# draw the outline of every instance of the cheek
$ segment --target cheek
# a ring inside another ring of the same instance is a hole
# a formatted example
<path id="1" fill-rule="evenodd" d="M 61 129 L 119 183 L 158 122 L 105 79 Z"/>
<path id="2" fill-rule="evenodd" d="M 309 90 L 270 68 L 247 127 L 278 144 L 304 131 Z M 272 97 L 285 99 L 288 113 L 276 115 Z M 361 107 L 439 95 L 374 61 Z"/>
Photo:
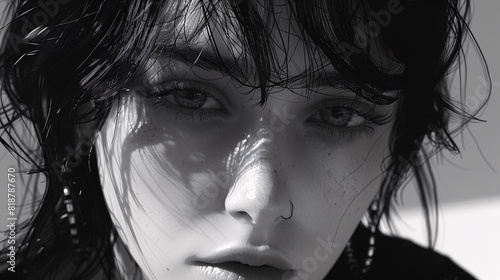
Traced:
<path id="1" fill-rule="evenodd" d="M 168 264 L 170 272 L 176 271 L 182 274 L 179 269 L 186 255 L 201 248 L 200 243 L 196 244 L 192 240 L 205 240 L 208 232 L 216 231 L 214 224 L 200 222 L 201 213 L 206 212 L 208 206 L 213 207 L 213 203 L 198 198 L 211 197 L 211 192 L 220 181 L 219 171 L 221 167 L 220 160 L 210 155 L 197 137 L 186 137 L 183 133 L 167 127 L 176 127 L 171 123 L 165 123 L 148 121 L 138 122 L 140 118 L 132 106 L 123 106 L 122 116 L 117 116 L 118 122 L 113 117 L 107 120 L 96 142 L 100 177 L 106 202 L 120 237 L 133 257 L 144 271 L 154 270 L 157 275 L 163 275 Z M 154 120 L 163 120 L 157 116 Z M 208 240 L 201 244 L 209 244 Z M 169 248 L 168 252 L 161 248 Z"/>
<path id="2" fill-rule="evenodd" d="M 338 229 L 347 229 L 346 236 L 350 233 L 349 229 L 356 225 L 379 190 L 382 176 L 381 166 L 389 135 L 384 129 L 379 129 L 372 137 L 361 138 L 347 145 L 335 145 L 318 137 L 310 136 L 302 149 L 301 158 L 304 163 L 300 167 L 303 171 L 295 171 L 296 177 L 301 182 L 297 185 L 307 186 L 307 191 L 300 191 L 304 206 L 317 224 L 328 221 Z"/>
<path id="3" fill-rule="evenodd" d="M 208 159 L 196 137 L 190 137 L 175 129 L 175 122 L 160 122 L 163 118 L 156 116 L 146 118 L 137 113 L 139 106 L 129 100 L 129 106 L 120 106 L 124 109 L 118 117 L 120 123 L 113 118 L 108 119 L 102 130 L 97 146 L 99 154 L 101 180 L 105 191 L 111 200 L 116 202 L 119 211 L 132 215 L 146 214 L 152 216 L 170 213 L 173 219 L 180 213 L 190 214 L 183 212 L 187 209 L 196 210 L 193 206 L 193 193 L 197 190 L 192 186 L 197 180 L 204 184 L 210 178 L 210 170 L 203 169 Z M 200 175 L 193 180 L 192 174 L 209 174 L 204 177 Z M 220 165 L 212 161 L 214 169 Z M 130 208 L 136 208 L 141 211 L 136 211 Z"/>
<path id="4" fill-rule="evenodd" d="M 215 122 L 181 129 L 175 119 L 158 110 L 148 110 L 143 114 L 144 108 L 154 108 L 146 99 L 129 97 L 120 104 L 120 114 L 116 117 L 116 111 L 111 112 L 110 117 L 103 127 L 97 143 L 101 180 L 110 210 L 118 216 L 122 216 L 120 223 L 127 225 L 129 220 L 159 223 L 165 228 L 170 229 L 178 225 L 188 228 L 194 219 L 207 212 L 223 207 L 224 198 L 229 190 L 230 184 L 226 168 L 227 158 L 238 139 L 239 129 L 232 130 L 231 138 L 221 132 L 223 126 Z"/>

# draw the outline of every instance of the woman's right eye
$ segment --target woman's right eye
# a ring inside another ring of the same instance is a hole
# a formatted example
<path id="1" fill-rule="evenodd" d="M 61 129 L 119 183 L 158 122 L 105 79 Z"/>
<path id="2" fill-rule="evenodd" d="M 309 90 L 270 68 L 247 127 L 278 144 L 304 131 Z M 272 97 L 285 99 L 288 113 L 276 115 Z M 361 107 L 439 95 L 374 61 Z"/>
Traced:
<path id="1" fill-rule="evenodd" d="M 155 99 L 154 107 L 159 109 L 168 113 L 172 113 L 177 119 L 193 121 L 201 121 L 210 119 L 227 113 L 226 109 L 222 104 L 222 100 L 221 93 L 210 85 L 193 81 L 174 81 L 161 84 L 152 91 L 147 94 Z"/>
<path id="2" fill-rule="evenodd" d="M 170 95 L 166 96 L 166 98 L 173 96 L 173 102 L 181 107 L 183 107 L 187 109 L 198 109 L 204 106 L 210 98 L 205 93 L 201 92 L 195 92 L 183 90 L 184 91 L 177 91 L 174 93 Z"/>

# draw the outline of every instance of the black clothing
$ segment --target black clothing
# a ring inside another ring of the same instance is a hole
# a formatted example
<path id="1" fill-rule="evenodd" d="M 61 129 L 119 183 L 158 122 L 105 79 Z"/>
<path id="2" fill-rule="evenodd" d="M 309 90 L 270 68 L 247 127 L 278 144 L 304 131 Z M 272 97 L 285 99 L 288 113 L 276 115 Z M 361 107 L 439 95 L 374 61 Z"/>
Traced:
<path id="1" fill-rule="evenodd" d="M 357 280 L 361 279 L 368 280 L 474 280 L 476 279 L 457 265 L 449 258 L 429 249 L 423 248 L 407 240 L 387 236 L 380 233 L 376 233 L 375 251 L 370 271 L 358 278 L 349 267 L 347 255 L 345 251 L 324 280 Z M 370 232 L 364 226 L 359 226 L 351 240 L 352 245 L 355 256 L 359 263 L 363 262 L 367 255 Z"/>

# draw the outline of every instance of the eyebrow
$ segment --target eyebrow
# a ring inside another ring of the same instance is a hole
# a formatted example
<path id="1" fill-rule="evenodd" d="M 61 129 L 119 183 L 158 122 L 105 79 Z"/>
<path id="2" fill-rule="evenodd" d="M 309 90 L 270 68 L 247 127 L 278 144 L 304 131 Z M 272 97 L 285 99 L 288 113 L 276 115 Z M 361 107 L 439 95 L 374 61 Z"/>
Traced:
<path id="1" fill-rule="evenodd" d="M 237 61 L 234 57 L 225 57 L 221 55 L 218 55 L 211 51 L 203 48 L 181 47 L 176 47 L 172 48 L 155 48 L 152 58 L 164 61 L 172 60 L 180 62 L 190 66 L 197 67 L 209 71 L 218 71 L 223 74 L 240 79 L 247 79 L 248 77 L 242 70 L 241 63 Z M 336 70 L 327 70 L 320 74 L 313 74 L 313 75 L 300 73 L 298 76 L 290 77 L 287 79 L 288 83 L 298 87 L 306 88 L 311 86 L 324 87 L 330 87 L 343 85 L 347 82 Z"/>
<path id="2" fill-rule="evenodd" d="M 172 60 L 184 63 L 189 66 L 196 67 L 209 71 L 218 71 L 226 75 L 244 79 L 246 76 L 241 70 L 240 64 L 233 57 L 223 57 L 203 48 L 179 47 L 172 48 L 155 48 L 152 59 L 159 59 L 162 61 L 167 61 Z"/>

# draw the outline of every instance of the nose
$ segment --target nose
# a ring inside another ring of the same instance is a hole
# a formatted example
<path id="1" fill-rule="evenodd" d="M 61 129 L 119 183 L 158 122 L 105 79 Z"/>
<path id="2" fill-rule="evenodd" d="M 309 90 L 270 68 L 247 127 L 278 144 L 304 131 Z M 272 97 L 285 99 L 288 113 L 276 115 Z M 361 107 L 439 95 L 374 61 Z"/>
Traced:
<path id="1" fill-rule="evenodd" d="M 268 130 L 264 129 L 260 129 L 254 137 L 249 136 L 241 143 L 232 157 L 233 161 L 231 164 L 236 167 L 234 184 L 230 189 L 225 200 L 225 210 L 238 220 L 260 226 L 267 226 L 278 223 L 285 219 L 289 219 L 293 213 L 293 205 L 289 198 L 288 191 L 278 174 L 276 167 L 276 162 L 279 158 L 277 149 L 273 147 L 274 135 Z"/>

